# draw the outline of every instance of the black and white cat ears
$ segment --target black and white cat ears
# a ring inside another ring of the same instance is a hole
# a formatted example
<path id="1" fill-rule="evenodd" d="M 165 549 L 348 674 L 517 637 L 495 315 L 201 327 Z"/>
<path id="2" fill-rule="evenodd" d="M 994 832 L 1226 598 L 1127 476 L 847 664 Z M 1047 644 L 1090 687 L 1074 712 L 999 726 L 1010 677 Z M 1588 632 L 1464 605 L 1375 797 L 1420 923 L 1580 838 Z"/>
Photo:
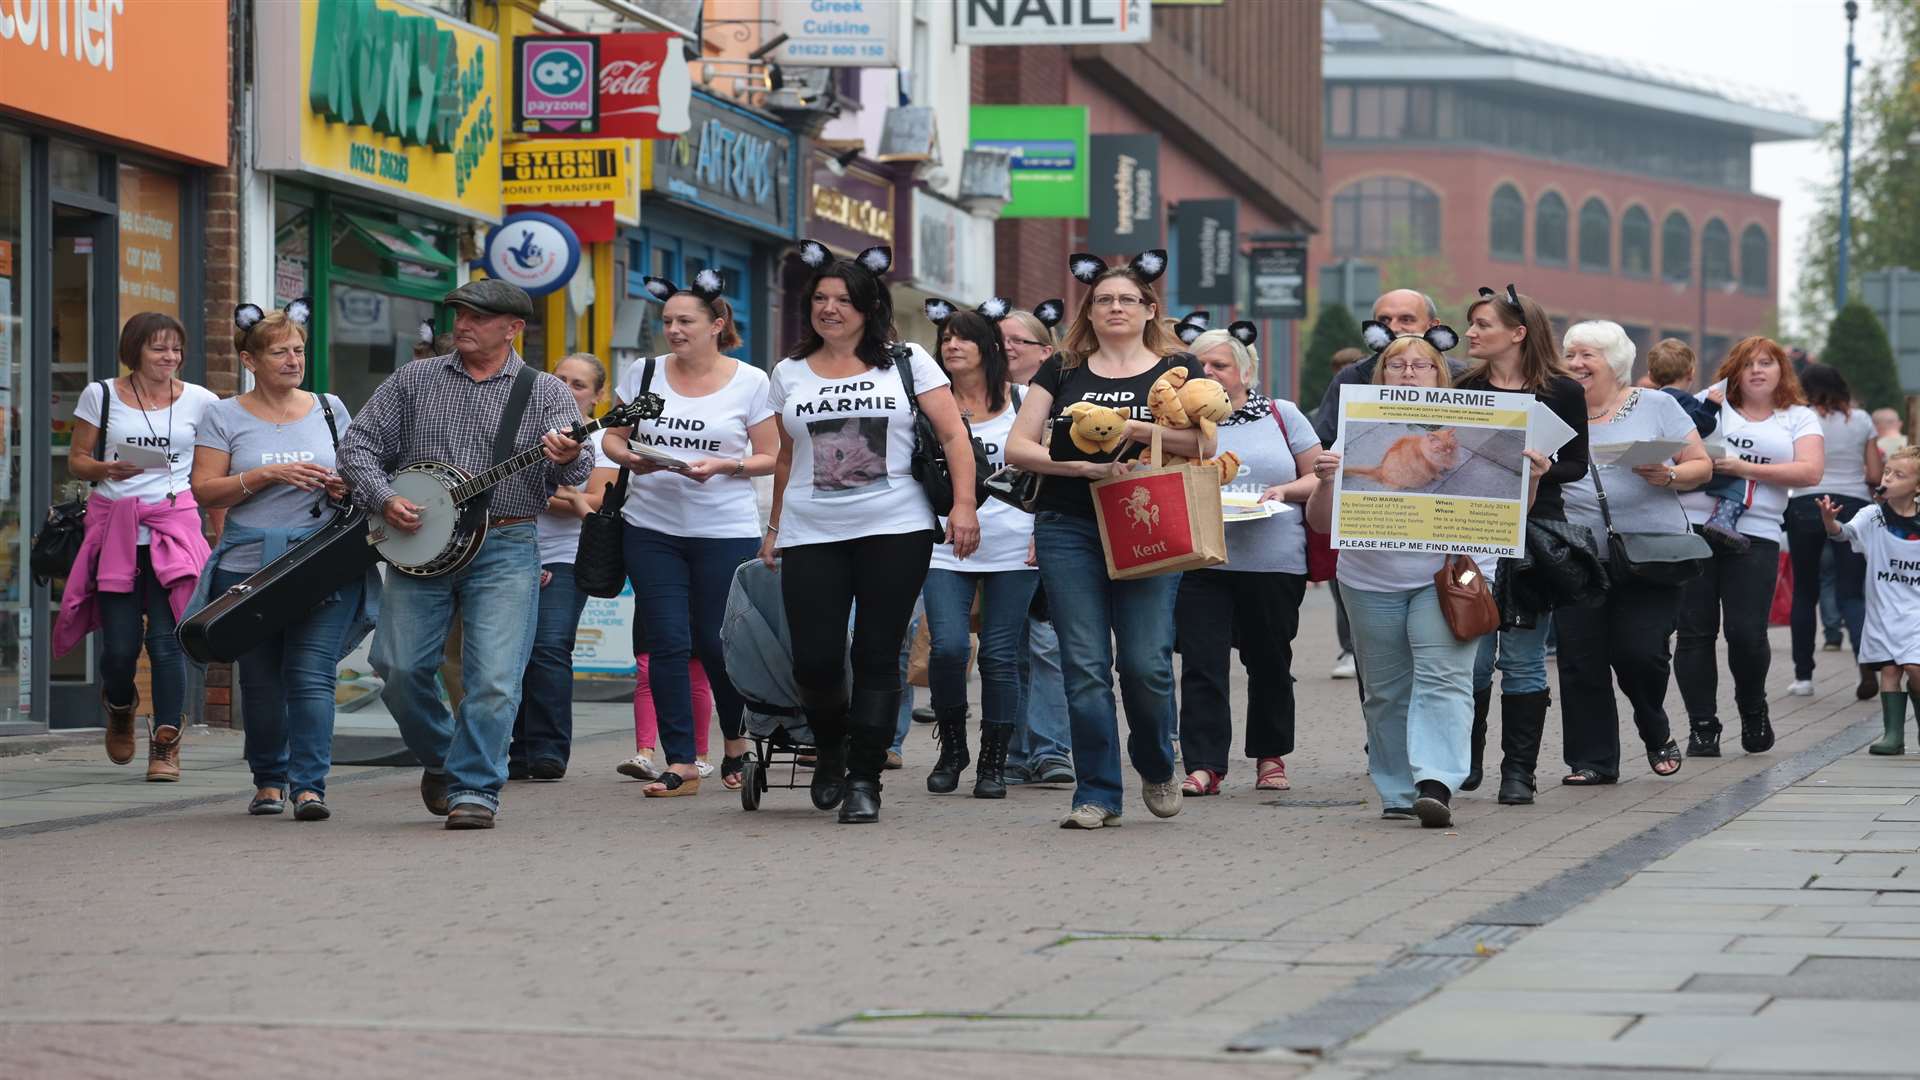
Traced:
<path id="1" fill-rule="evenodd" d="M 1382 322 L 1369 319 L 1362 324 L 1363 341 L 1371 351 L 1377 354 L 1398 336 Z M 1438 351 L 1444 353 L 1455 347 L 1459 340 L 1457 333 L 1445 324 L 1436 324 L 1421 336 Z"/>
<path id="2" fill-rule="evenodd" d="M 892 266 L 892 254 L 890 246 L 878 245 L 862 250 L 855 258 L 855 262 L 876 276 L 885 275 Z M 803 263 L 815 270 L 823 269 L 833 261 L 833 255 L 825 245 L 814 239 L 803 240 L 796 253 Z"/>
<path id="3" fill-rule="evenodd" d="M 257 305 L 249 303 L 236 306 L 234 313 L 234 322 L 237 328 L 243 331 L 249 330 L 266 317 L 266 312 Z M 284 310 L 287 320 L 303 328 L 310 322 L 312 308 L 311 298 L 303 297 L 289 303 Z"/>
<path id="4" fill-rule="evenodd" d="M 1524 317 L 1524 310 L 1514 284 L 1508 283 L 1503 296 L 1490 287 L 1483 286 L 1478 289 L 1478 295 L 1483 299 L 1500 301 L 1508 305 L 1511 310 Z"/>
<path id="5" fill-rule="evenodd" d="M 1044 301 L 1034 307 L 1032 312 L 1036 319 L 1050 331 L 1054 330 L 1065 320 L 1065 300 L 1057 298 L 1052 298 Z"/>
<path id="6" fill-rule="evenodd" d="M 419 325 L 417 332 L 418 341 L 423 344 L 431 344 L 436 336 L 435 324 L 430 320 L 423 320 Z"/>
<path id="7" fill-rule="evenodd" d="M 691 284 L 684 289 L 668 279 L 650 276 L 643 277 L 643 285 L 649 294 L 662 303 L 681 292 L 690 293 L 709 303 L 721 297 L 725 290 L 724 279 L 718 270 L 706 268 L 697 272 Z"/>
<path id="8" fill-rule="evenodd" d="M 926 300 L 923 309 L 928 319 L 937 326 L 942 326 L 956 314 L 958 309 L 952 302 L 942 299 L 934 298 Z M 1007 316 L 1012 310 L 1011 303 L 1004 298 L 995 296 L 987 299 L 973 309 L 978 314 L 996 323 Z"/>
<path id="9" fill-rule="evenodd" d="M 1175 332 L 1183 344 L 1190 344 L 1209 329 L 1210 313 L 1204 309 L 1187 314 L 1175 326 Z M 1245 346 L 1252 347 L 1257 339 L 1258 331 L 1255 324 L 1246 320 L 1238 320 L 1228 326 L 1225 331 Z"/>
<path id="10" fill-rule="evenodd" d="M 1163 249 L 1152 249 L 1132 256 L 1126 265 L 1128 272 L 1143 285 L 1152 283 L 1164 273 L 1167 267 L 1167 252 Z M 1095 255 L 1084 253 L 1073 253 L 1069 260 L 1069 269 L 1074 278 L 1084 284 L 1091 285 L 1111 268 L 1104 260 Z"/>

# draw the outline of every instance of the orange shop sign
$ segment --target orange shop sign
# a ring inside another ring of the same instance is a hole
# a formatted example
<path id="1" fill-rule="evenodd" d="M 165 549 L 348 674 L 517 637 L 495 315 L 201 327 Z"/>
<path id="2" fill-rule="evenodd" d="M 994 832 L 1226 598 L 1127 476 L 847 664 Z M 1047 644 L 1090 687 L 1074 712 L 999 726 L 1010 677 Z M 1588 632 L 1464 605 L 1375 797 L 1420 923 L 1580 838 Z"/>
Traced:
<path id="1" fill-rule="evenodd" d="M 222 166 L 228 161 L 228 10 L 223 0 L 0 0 L 0 109 L 21 112 L 190 161 Z"/>

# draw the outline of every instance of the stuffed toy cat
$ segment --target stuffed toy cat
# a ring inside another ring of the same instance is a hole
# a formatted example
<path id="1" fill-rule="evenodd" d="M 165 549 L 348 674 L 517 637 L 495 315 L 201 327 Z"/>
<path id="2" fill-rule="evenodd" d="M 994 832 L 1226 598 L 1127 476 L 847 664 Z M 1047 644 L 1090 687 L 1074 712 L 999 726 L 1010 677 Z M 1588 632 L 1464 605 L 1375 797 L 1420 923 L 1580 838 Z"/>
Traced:
<path id="1" fill-rule="evenodd" d="M 1072 443 L 1083 453 L 1111 453 L 1121 445 L 1125 435 L 1127 416 L 1119 410 L 1086 401 L 1078 401 L 1067 407 L 1061 413 L 1072 421 L 1069 432 Z"/>
<path id="2" fill-rule="evenodd" d="M 1219 382 L 1204 378 L 1189 378 L 1186 368 L 1175 367 L 1159 377 L 1150 389 L 1148 404 L 1157 424 L 1176 429 L 1198 428 L 1202 437 L 1202 449 L 1215 444 L 1218 422 L 1233 414 L 1230 397 Z M 1223 487 L 1238 475 L 1240 463 L 1237 455 L 1228 452 L 1217 457 L 1201 459 L 1194 464 L 1218 468 Z M 1164 459 L 1168 465 L 1184 463 L 1191 459 L 1176 455 L 1167 455 Z"/>

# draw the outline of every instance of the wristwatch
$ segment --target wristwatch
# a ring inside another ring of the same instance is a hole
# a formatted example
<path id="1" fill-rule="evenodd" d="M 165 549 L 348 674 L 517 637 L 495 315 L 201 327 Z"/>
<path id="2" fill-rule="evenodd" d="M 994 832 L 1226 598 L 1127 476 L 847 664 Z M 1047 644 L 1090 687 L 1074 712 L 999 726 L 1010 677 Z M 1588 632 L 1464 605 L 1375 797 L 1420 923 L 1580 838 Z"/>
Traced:
<path id="1" fill-rule="evenodd" d="M 1677 477 L 1676 471 L 1671 467 L 1667 467 L 1668 485 L 1671 488 L 1676 483 Z"/>
<path id="2" fill-rule="evenodd" d="M 738 478 L 744 475 L 746 467 L 746 461 L 743 459 L 737 462 L 730 475 L 733 478 Z"/>

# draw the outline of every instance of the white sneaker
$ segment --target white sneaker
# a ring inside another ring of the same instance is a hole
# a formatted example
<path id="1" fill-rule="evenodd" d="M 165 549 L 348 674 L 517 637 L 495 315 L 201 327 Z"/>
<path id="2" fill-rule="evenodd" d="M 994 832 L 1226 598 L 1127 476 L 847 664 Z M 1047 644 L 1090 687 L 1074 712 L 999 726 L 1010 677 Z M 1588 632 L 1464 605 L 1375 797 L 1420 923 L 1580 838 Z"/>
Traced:
<path id="1" fill-rule="evenodd" d="M 1342 652 L 1331 667 L 1330 677 L 1334 679 L 1351 679 L 1356 677 L 1356 667 L 1353 654 L 1349 652 Z"/>
<path id="2" fill-rule="evenodd" d="M 1072 812 L 1062 821 L 1061 827 L 1067 829 L 1096 830 L 1105 827 L 1120 827 L 1122 823 L 1120 815 L 1109 813 L 1100 807 L 1089 804 L 1083 804 L 1074 808 Z"/>
<path id="3" fill-rule="evenodd" d="M 659 767 L 648 756 L 638 754 L 617 766 L 617 772 L 623 775 L 646 781 L 658 780 L 661 774 Z"/>
<path id="4" fill-rule="evenodd" d="M 1147 783 L 1143 781 L 1143 797 L 1147 807 L 1156 817 L 1169 818 L 1179 814 L 1182 808 L 1183 798 L 1180 784 L 1181 776 L 1177 774 L 1163 783 Z"/>
<path id="5" fill-rule="evenodd" d="M 1809 679 L 1807 680 L 1793 680 L 1788 689 L 1788 694 L 1795 696 L 1812 696 L 1814 692 L 1814 683 Z"/>
<path id="6" fill-rule="evenodd" d="M 712 776 L 715 771 L 715 766 L 704 760 L 696 760 L 696 768 L 698 777 L 703 780 Z"/>

